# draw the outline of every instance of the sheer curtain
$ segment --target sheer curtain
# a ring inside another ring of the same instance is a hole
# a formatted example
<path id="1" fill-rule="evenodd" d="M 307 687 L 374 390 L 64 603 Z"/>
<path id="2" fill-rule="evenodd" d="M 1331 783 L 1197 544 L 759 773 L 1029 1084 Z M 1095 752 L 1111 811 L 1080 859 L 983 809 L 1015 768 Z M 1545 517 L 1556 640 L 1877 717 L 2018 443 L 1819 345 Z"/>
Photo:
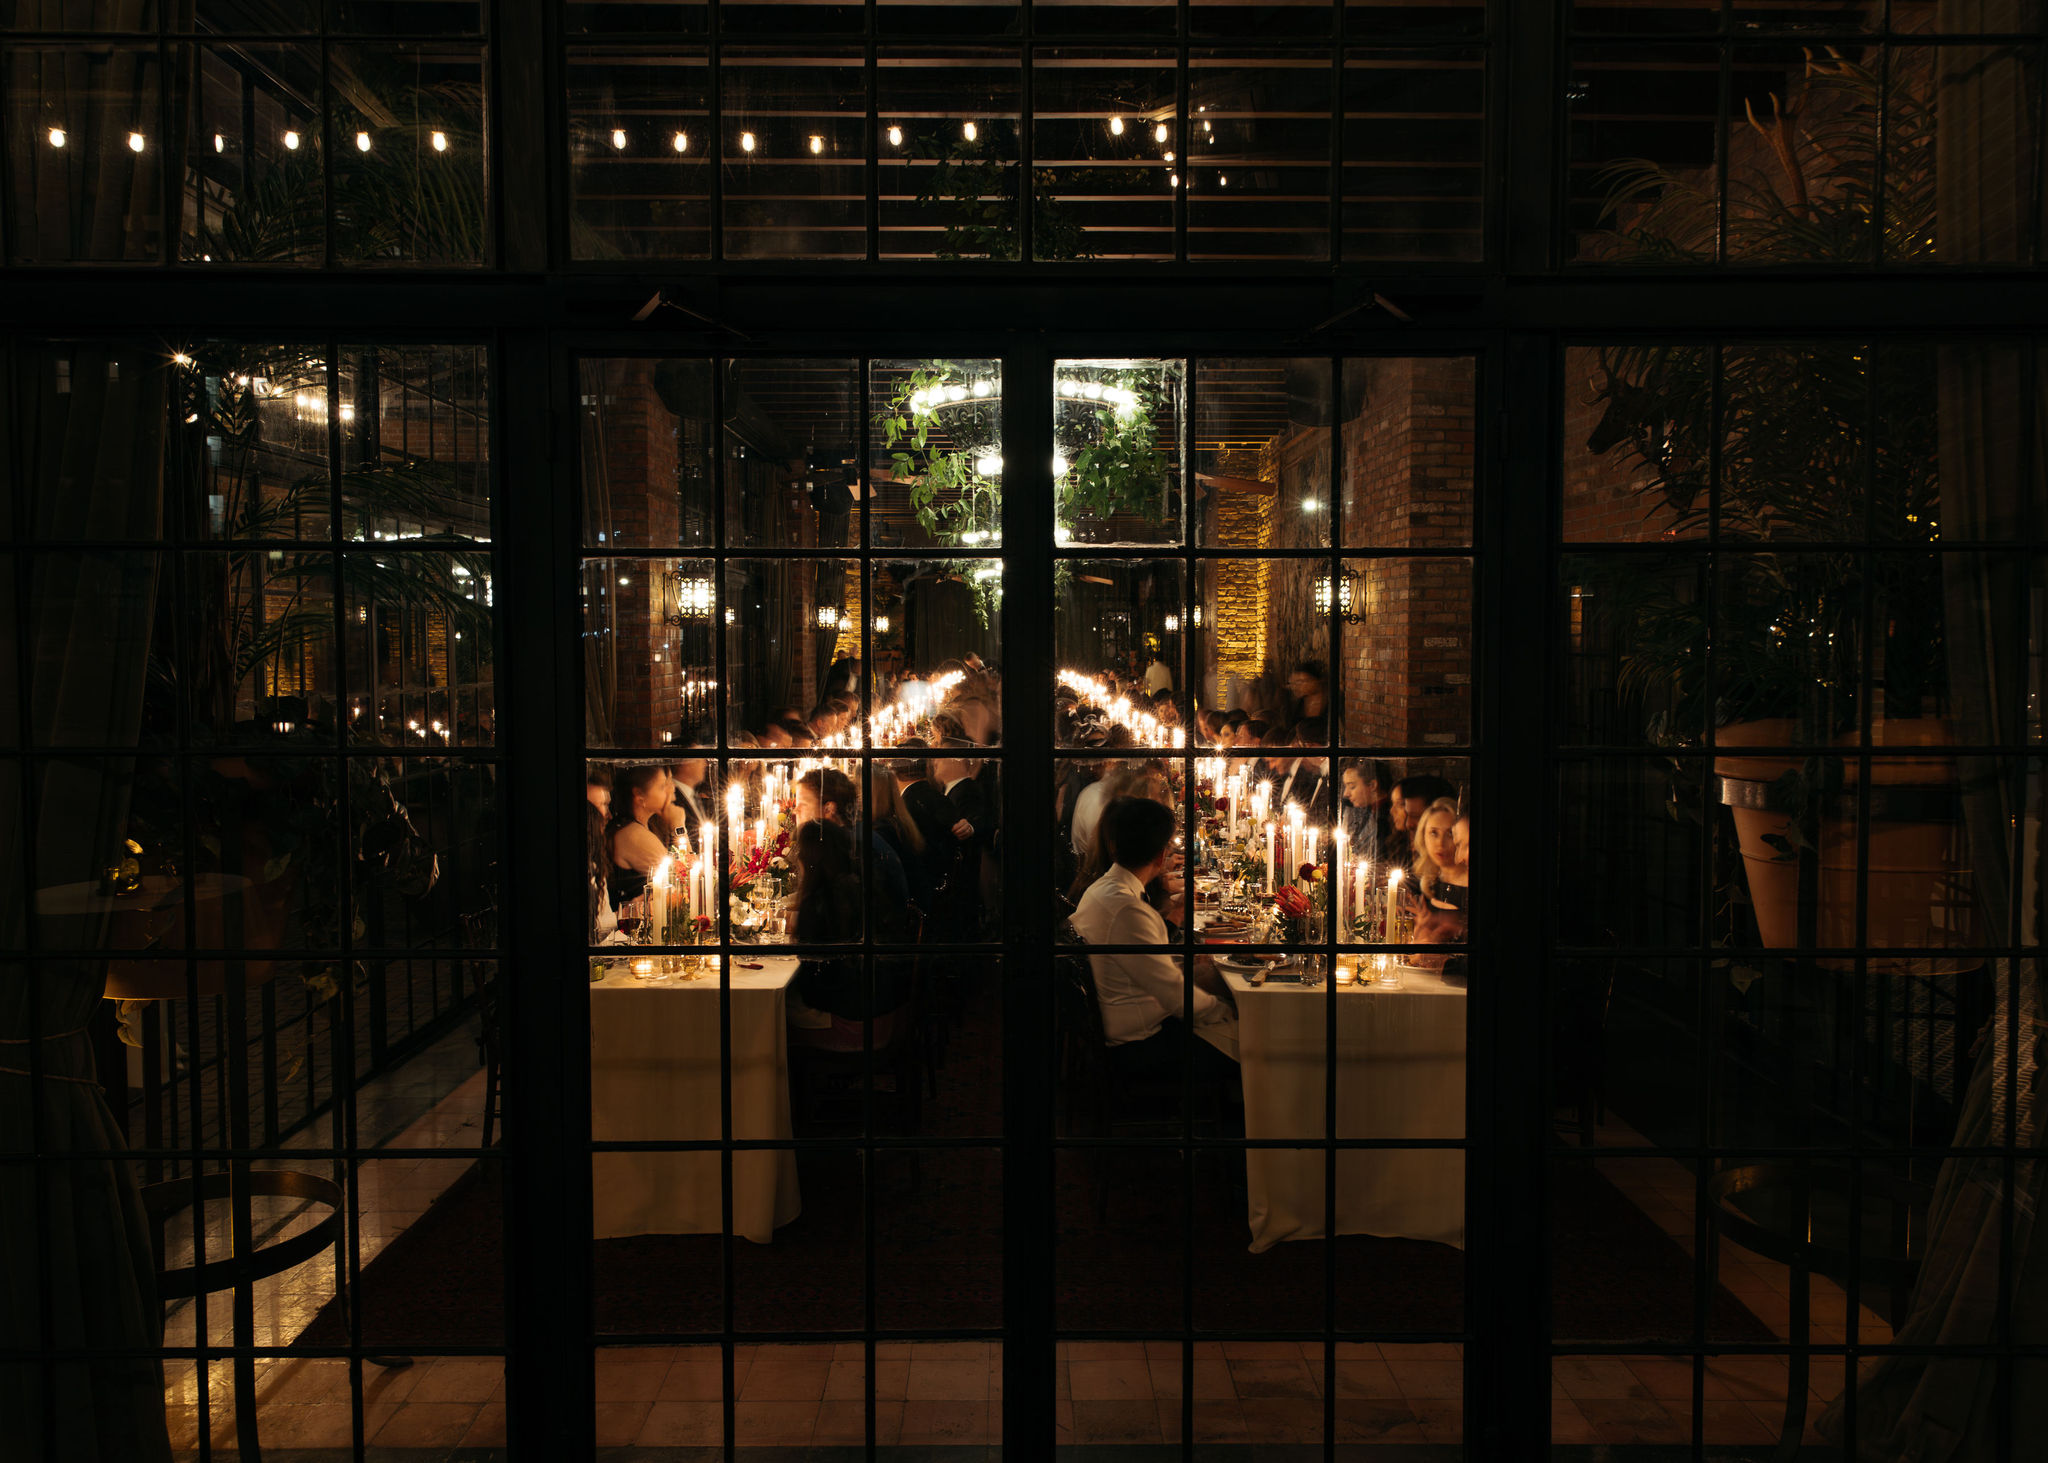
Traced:
<path id="1" fill-rule="evenodd" d="M 66 954 L 35 959 L 25 971 L 0 977 L 0 1153 L 40 1153 L 41 1163 L 0 1166 L 0 1348 L 148 1353 L 160 1346 L 162 1325 L 148 1225 L 115 1119 L 104 1098 L 86 1029 L 105 988 L 106 961 L 87 953 L 107 943 L 104 913 L 39 918 L 40 945 Z M 155 538 L 158 533 L 168 363 L 154 346 L 85 346 L 32 355 L 22 364 L 16 415 L 40 539 Z M 140 730 L 149 636 L 147 628 L 115 623 L 123 611 L 154 599 L 151 555 L 83 553 L 43 555 L 32 562 L 26 663 L 35 740 L 43 744 L 132 746 Z M 0 1365 L 0 1426 L 11 1457 L 102 1463 L 168 1459 L 161 1362 L 152 1355 L 86 1356 L 42 1365 Z M 35 850 L 37 884 L 61 882 L 104 864 L 127 830 L 130 761 L 57 757 L 34 763 L 33 807 L 11 824 L 29 834 L 0 841 L 0 936 L 17 949 L 27 940 L 25 844 Z"/>

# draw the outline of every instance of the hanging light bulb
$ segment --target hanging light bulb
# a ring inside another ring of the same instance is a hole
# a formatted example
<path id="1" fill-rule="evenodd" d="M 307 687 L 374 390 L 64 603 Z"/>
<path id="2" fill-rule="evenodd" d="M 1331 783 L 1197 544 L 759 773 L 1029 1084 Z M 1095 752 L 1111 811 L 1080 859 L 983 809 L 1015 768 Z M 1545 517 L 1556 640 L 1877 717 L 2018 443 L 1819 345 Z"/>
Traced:
<path id="1" fill-rule="evenodd" d="M 963 137 L 970 142 L 977 140 L 978 132 L 976 122 L 969 120 L 963 124 Z"/>
<path id="2" fill-rule="evenodd" d="M 62 127 L 51 127 L 48 132 L 48 141 L 51 148 L 61 149 L 66 145 L 67 135 Z"/>
<path id="3" fill-rule="evenodd" d="M 1212 123 L 1204 119 L 1203 126 L 1203 130 L 1205 134 L 1212 133 Z"/>
<path id="4" fill-rule="evenodd" d="M 615 150 L 623 150 L 627 143 L 627 135 L 623 129 L 614 129 L 611 134 L 611 142 Z"/>
<path id="5" fill-rule="evenodd" d="M 224 137 L 220 134 L 215 134 L 213 140 L 214 149 L 218 155 L 224 153 L 225 147 L 225 142 Z"/>
<path id="6" fill-rule="evenodd" d="M 287 150 L 296 151 L 300 145 L 300 134 L 295 130 L 287 130 L 283 135 L 283 143 Z"/>
<path id="7" fill-rule="evenodd" d="M 1157 125 L 1154 133 L 1155 141 L 1162 143 L 1166 141 L 1169 135 L 1169 130 L 1166 124 L 1162 122 Z"/>
<path id="8" fill-rule="evenodd" d="M 437 130 L 431 134 L 431 145 L 436 152 L 447 152 L 449 143 L 445 132 Z"/>
<path id="9" fill-rule="evenodd" d="M 1218 182 L 1220 187 L 1227 186 L 1227 175 L 1223 175 L 1219 174 Z"/>
<path id="10" fill-rule="evenodd" d="M 809 149 L 813 155 L 821 154 L 824 149 L 824 141 L 821 135 L 814 134 L 809 137 Z"/>
<path id="11" fill-rule="evenodd" d="M 902 130 L 900 126 L 892 125 L 887 129 L 887 138 L 892 146 L 900 146 L 902 142 Z"/>
<path id="12" fill-rule="evenodd" d="M 372 150 L 372 140 L 370 134 L 366 131 L 358 131 L 355 136 L 355 144 L 360 152 L 367 153 Z"/>
<path id="13" fill-rule="evenodd" d="M 1163 156 L 1164 160 L 1169 163 L 1176 162 L 1176 156 L 1175 152 L 1171 150 L 1167 150 Z"/>
<path id="14" fill-rule="evenodd" d="M 139 132 L 129 132 L 128 137 L 128 146 L 131 151 L 140 154 L 145 150 L 146 142 L 143 134 Z"/>
<path id="15" fill-rule="evenodd" d="M 1121 136 L 1125 130 L 1123 119 L 1119 116 L 1111 116 L 1108 122 L 1108 128 L 1112 136 Z"/>
<path id="16" fill-rule="evenodd" d="M 1177 188 L 1181 183 L 1176 172 L 1169 177 L 1170 186 Z"/>
<path id="17" fill-rule="evenodd" d="M 679 154 L 687 151 L 688 143 L 687 133 L 683 131 L 677 131 L 673 138 L 673 148 Z"/>
<path id="18" fill-rule="evenodd" d="M 976 472 L 985 477 L 998 477 L 1002 473 L 1003 459 L 998 453 L 986 453 L 978 457 L 974 465 Z"/>
<path id="19" fill-rule="evenodd" d="M 755 150 L 756 142 L 754 134 L 749 131 L 744 131 L 740 137 L 740 144 L 743 151 L 750 154 Z"/>

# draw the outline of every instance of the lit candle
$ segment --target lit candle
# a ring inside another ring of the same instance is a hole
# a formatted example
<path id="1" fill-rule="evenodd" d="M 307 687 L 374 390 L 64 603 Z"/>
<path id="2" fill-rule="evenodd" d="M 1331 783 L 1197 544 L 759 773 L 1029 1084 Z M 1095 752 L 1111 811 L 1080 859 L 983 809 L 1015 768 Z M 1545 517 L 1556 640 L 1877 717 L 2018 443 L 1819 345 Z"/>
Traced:
<path id="1" fill-rule="evenodd" d="M 1303 841 L 1303 812 L 1299 805 L 1289 803 L 1287 813 L 1289 835 L 1287 847 L 1287 870 L 1290 876 L 1289 882 L 1293 883 L 1302 861 Z"/>
<path id="2" fill-rule="evenodd" d="M 1396 917 L 1398 898 L 1398 889 L 1402 879 L 1403 872 L 1398 866 L 1390 871 L 1387 884 L 1385 917 L 1386 921 L 1384 940 L 1389 943 L 1394 942 L 1396 933 Z"/>
<path id="3" fill-rule="evenodd" d="M 757 818 L 754 823 L 754 843 L 757 848 L 765 848 L 765 818 Z"/>
<path id="4" fill-rule="evenodd" d="M 1271 893 L 1275 891 L 1275 860 L 1277 841 L 1276 825 L 1269 820 L 1265 825 L 1267 847 L 1266 892 Z"/>
<path id="5" fill-rule="evenodd" d="M 744 803 L 744 789 L 740 782 L 734 781 L 728 787 L 726 797 L 728 828 L 730 846 L 736 851 L 740 846 Z"/>
<path id="6" fill-rule="evenodd" d="M 1340 826 L 1332 829 L 1333 845 L 1333 855 L 1332 878 L 1330 884 L 1332 908 L 1337 940 L 1342 943 L 1348 930 L 1344 915 L 1347 893 L 1347 885 L 1345 875 L 1345 848 Z"/>

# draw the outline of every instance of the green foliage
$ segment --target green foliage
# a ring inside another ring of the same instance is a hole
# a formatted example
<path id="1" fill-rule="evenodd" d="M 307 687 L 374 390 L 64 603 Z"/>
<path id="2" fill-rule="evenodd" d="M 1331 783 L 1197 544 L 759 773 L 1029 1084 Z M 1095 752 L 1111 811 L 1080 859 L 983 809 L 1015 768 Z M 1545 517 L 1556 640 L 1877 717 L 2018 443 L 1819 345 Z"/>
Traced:
<path id="1" fill-rule="evenodd" d="M 959 380 L 962 373 L 950 362 L 933 360 L 917 366 L 892 395 L 875 424 L 897 478 L 907 484 L 910 506 L 923 530 L 936 542 L 957 544 L 965 532 L 1000 530 L 1000 483 L 976 469 L 981 447 L 937 448 L 932 436 L 942 430 L 939 413 L 921 402 L 923 393 Z M 999 451 L 999 403 L 991 403 L 986 433 L 997 440 L 985 445 Z M 971 408 L 964 402 L 950 412 L 955 425 L 968 419 Z"/>
<path id="2" fill-rule="evenodd" d="M 1076 452 L 1057 488 L 1059 522 L 1070 527 L 1086 516 L 1103 523 L 1118 515 L 1138 516 L 1156 524 L 1165 516 L 1167 478 L 1158 447 L 1152 412 L 1158 403 L 1156 389 L 1140 375 L 1104 382 L 1131 390 L 1139 397 L 1136 410 L 1120 411 L 1106 406 L 1095 410 L 1093 440 Z"/>
<path id="3" fill-rule="evenodd" d="M 1931 714 L 1945 681 L 1940 572 L 1924 549 L 1938 541 L 1937 384 L 1933 351 L 1921 347 L 1770 343 L 1727 348 L 1635 344 L 1602 348 L 1591 386 L 1603 417 L 1586 445 L 1596 455 L 1619 450 L 1644 500 L 1644 516 L 1675 541 L 1719 535 L 1754 545 L 1889 540 L 1903 552 L 1865 557 L 1822 549 L 1722 556 L 1712 588 L 1680 572 L 1646 572 L 1644 563 L 1589 556 L 1575 574 L 1622 642 L 1618 690 L 1645 709 L 1653 742 L 1691 745 L 1703 724 L 1792 717 L 1807 737 L 1825 740 L 1855 727 L 1868 622 L 1881 638 L 1873 650 L 1891 717 Z M 1922 258 L 1934 248 L 1931 72 L 1925 64 L 1895 64 L 1888 81 L 1833 51 L 1808 63 L 1802 86 L 1747 122 L 1769 166 L 1730 167 L 1727 229 L 1730 252 L 1746 262 L 1869 262 L 1878 147 L 1883 146 L 1887 258 Z M 1659 263 L 1711 260 L 1719 227 L 1710 174 L 1676 173 L 1639 160 L 1610 168 L 1608 262 Z M 1715 684 L 1706 684 L 1711 639 Z"/>
<path id="4" fill-rule="evenodd" d="M 1022 170 L 1016 162 L 1015 124 L 995 121 L 983 124 L 972 142 L 956 130 L 921 133 L 912 144 L 911 155 L 933 156 L 935 164 L 923 170 L 918 202 L 945 225 L 934 254 L 941 259 L 1015 260 L 1019 257 L 1017 189 Z M 1031 182 L 1033 253 L 1038 260 L 1071 260 L 1087 258 L 1085 230 L 1065 216 L 1057 201 L 1057 179 L 1047 170 L 1034 170 Z"/>

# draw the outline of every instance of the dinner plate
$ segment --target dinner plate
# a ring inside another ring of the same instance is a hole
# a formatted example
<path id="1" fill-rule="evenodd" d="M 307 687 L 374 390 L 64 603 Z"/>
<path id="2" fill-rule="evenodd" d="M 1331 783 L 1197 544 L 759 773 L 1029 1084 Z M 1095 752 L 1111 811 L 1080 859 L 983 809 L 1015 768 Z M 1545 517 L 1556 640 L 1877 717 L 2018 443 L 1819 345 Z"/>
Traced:
<path id="1" fill-rule="evenodd" d="M 1265 957 L 1218 955 L 1215 962 L 1221 967 L 1234 973 L 1249 975 L 1263 971 L 1270 971 L 1272 967 L 1280 963 L 1279 957 Z"/>

